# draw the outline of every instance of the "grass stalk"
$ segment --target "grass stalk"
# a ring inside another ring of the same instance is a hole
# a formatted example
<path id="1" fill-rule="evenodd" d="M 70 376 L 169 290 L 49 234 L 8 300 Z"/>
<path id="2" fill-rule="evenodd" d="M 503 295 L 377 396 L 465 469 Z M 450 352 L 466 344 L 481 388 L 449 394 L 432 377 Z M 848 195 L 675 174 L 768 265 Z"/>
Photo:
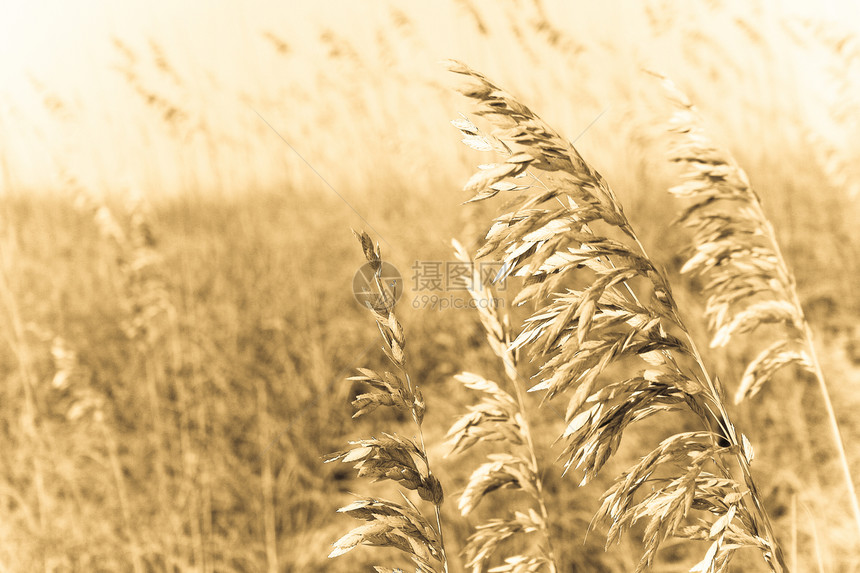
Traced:
<path id="1" fill-rule="evenodd" d="M 652 262 L 609 185 L 570 144 L 521 103 L 479 73 L 456 61 L 448 68 L 472 81 L 460 90 L 475 102 L 477 115 L 485 117 L 496 130 L 487 136 L 468 119 L 454 121 L 470 148 L 496 151 L 505 161 L 482 166 L 466 185 L 473 201 L 486 200 L 502 193 L 519 195 L 491 227 L 477 256 L 493 254 L 502 260 L 504 270 L 497 279 L 518 275 L 526 280 L 514 303 L 532 302 L 538 307 L 510 348 L 530 348 L 534 356 L 545 360 L 539 371 L 543 379 L 529 391 L 546 391 L 544 401 L 571 392 L 565 416 L 565 471 L 576 468 L 584 472 L 583 484 L 593 478 L 616 448 L 626 425 L 664 410 L 688 409 L 699 417 L 706 431 L 673 435 L 622 476 L 604 496 L 598 515 L 610 523 L 608 542 L 615 540 L 634 522 L 648 518 L 645 552 L 636 571 L 650 568 L 661 542 L 670 536 L 711 540 L 707 555 L 692 571 L 725 570 L 735 551 L 743 545 L 755 546 L 774 573 L 788 570 L 749 467 L 753 451 L 729 417 L 718 383 L 712 378 L 682 318 L 664 273 Z M 636 356 L 650 366 L 624 381 L 598 386 L 601 373 L 613 363 Z M 655 481 L 663 486 L 641 501 L 634 497 L 643 484 L 652 480 L 657 467 L 682 471 Z M 712 523 L 681 526 L 693 506 L 717 516 Z M 644 303 L 633 283 L 647 286 L 652 298 Z M 527 175 L 542 182 L 539 187 L 522 184 Z M 582 291 L 572 288 L 574 278 L 583 277 Z M 592 223 L 599 223 L 606 234 L 598 233 Z M 717 475 L 704 468 L 712 463 Z"/>
<path id="2" fill-rule="evenodd" d="M 794 276 L 786 261 L 773 226 L 765 213 L 761 199 L 751 186 L 747 175 L 729 152 L 712 142 L 703 128 L 703 122 L 696 108 L 679 88 L 665 76 L 654 74 L 660 79 L 668 98 L 676 108 L 671 127 L 679 142 L 669 155 L 671 159 L 688 167 L 686 182 L 669 190 L 677 197 L 691 201 L 680 219 L 695 231 L 695 253 L 681 270 L 703 276 L 709 280 L 704 289 L 707 299 L 706 313 L 713 336 L 712 346 L 725 346 L 735 334 L 753 331 L 765 323 L 785 323 L 786 329 L 780 340 L 759 354 L 748 366 L 735 397 L 736 403 L 753 396 L 784 366 L 795 364 L 809 372 L 816 380 L 825 408 L 833 444 L 837 451 L 855 523 L 860 535 L 860 507 L 841 431 L 816 349 L 812 330 L 803 309 Z"/>

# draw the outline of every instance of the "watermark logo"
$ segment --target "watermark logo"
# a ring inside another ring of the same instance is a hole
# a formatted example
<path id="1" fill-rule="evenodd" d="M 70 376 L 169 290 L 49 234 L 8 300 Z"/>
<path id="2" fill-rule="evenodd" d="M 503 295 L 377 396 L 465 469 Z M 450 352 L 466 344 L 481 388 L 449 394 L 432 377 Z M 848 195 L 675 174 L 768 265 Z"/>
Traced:
<path id="1" fill-rule="evenodd" d="M 411 285 L 414 295 L 412 306 L 417 309 L 443 310 L 452 309 L 498 308 L 504 306 L 504 298 L 499 297 L 477 300 L 468 296 L 464 299 L 462 294 L 470 290 L 481 291 L 483 285 L 492 284 L 495 292 L 506 291 L 506 267 L 498 262 L 467 263 L 458 261 L 416 261 L 412 266 Z M 397 268 L 384 260 L 377 263 L 365 263 L 355 274 L 353 280 L 353 293 L 360 305 L 379 312 L 388 312 L 402 296 L 405 286 L 404 280 Z M 378 264 L 378 270 L 374 269 L 374 264 Z"/>
<path id="2" fill-rule="evenodd" d="M 496 309 L 503 308 L 505 304 L 505 299 L 501 297 L 485 298 L 476 299 L 472 298 L 465 298 L 454 295 L 449 295 L 429 294 L 426 293 L 415 296 L 412 302 L 412 307 L 416 309 L 431 310 L 440 311 L 450 309 L 460 310 L 463 309 Z"/>
<path id="3" fill-rule="evenodd" d="M 493 284 L 496 291 L 506 291 L 506 283 L 504 279 L 506 267 L 500 262 L 492 261 L 488 262 L 472 263 L 457 261 L 416 261 L 412 267 L 412 286 L 415 292 L 450 292 L 470 290 L 480 290 L 483 284 Z"/>
<path id="4" fill-rule="evenodd" d="M 353 292 L 356 299 L 361 305 L 379 312 L 386 311 L 394 306 L 403 294 L 404 286 L 402 276 L 395 266 L 385 261 L 380 261 L 378 271 L 373 269 L 373 264 L 369 262 L 360 267 L 353 278 Z"/>

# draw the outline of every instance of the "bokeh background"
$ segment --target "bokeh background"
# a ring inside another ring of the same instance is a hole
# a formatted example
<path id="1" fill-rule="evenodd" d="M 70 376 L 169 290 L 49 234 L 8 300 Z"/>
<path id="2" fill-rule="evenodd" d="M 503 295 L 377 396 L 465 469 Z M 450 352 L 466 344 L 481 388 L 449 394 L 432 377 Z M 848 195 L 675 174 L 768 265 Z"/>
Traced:
<path id="1" fill-rule="evenodd" d="M 702 1 L 446 1 L 427 3 L 373 0 L 366 2 L 3 2 L 0 23 L 0 484 L 0 571 L 370 571 L 369 565 L 404 563 L 394 550 L 360 549 L 335 560 L 326 559 L 332 542 L 356 524 L 334 512 L 358 494 L 396 495 L 389 487 L 355 479 L 346 464 L 323 464 L 321 456 L 354 439 L 409 426 L 389 413 L 351 421 L 353 388 L 345 379 L 357 366 L 382 367 L 384 359 L 373 319 L 353 298 L 352 279 L 364 259 L 350 228 L 367 230 L 406 279 L 398 314 L 406 329 L 412 373 L 426 394 L 428 446 L 447 493 L 446 538 L 460 548 L 475 520 L 459 518 L 454 500 L 477 459 L 445 459 L 444 432 L 473 399 L 451 377 L 464 369 L 499 377 L 473 310 L 429 308 L 411 280 L 416 261 L 452 261 L 450 238 L 472 246 L 493 217 L 493 205 L 463 206 L 462 184 L 487 155 L 467 149 L 448 121 L 470 109 L 438 61 L 459 58 L 514 93 L 569 139 L 612 185 L 653 256 L 667 268 L 705 345 L 697 285 L 677 273 L 688 251 L 688 234 L 671 223 L 679 210 L 666 191 L 680 175 L 666 160 L 665 125 L 671 111 L 648 68 L 670 75 L 698 105 L 714 137 L 732 150 L 761 196 L 794 272 L 821 353 L 854 473 L 860 475 L 860 299 L 856 291 L 860 273 L 860 5 L 852 2 Z M 860 571 L 860 535 L 854 526 L 820 397 L 810 379 L 789 373 L 734 413 L 757 449 L 756 471 L 782 540 L 802 571 Z M 632 432 L 599 481 L 581 490 L 552 463 L 559 419 L 534 405 L 559 545 L 572 571 L 631 571 L 640 551 L 636 533 L 604 553 L 600 525 L 587 531 L 600 494 L 615 476 L 672 430 L 677 420 L 651 422 Z M 706 357 L 731 390 L 753 352 L 742 344 Z M 705 545 L 669 543 L 654 571 L 686 571 L 701 558 Z M 737 571 L 761 570 L 754 556 L 737 560 Z M 506 508 L 484 507 L 485 517 Z"/>

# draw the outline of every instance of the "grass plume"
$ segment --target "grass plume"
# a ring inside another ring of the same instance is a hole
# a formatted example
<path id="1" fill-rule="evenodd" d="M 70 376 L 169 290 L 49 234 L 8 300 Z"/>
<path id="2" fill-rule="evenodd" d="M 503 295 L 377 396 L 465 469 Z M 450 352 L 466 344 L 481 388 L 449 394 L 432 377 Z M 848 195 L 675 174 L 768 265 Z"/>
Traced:
<path id="1" fill-rule="evenodd" d="M 502 488 L 518 490 L 527 494 L 533 502 L 526 512 L 516 511 L 503 518 L 491 519 L 479 525 L 466 546 L 467 567 L 474 573 L 480 573 L 502 543 L 517 534 L 537 533 L 540 537 L 540 544 L 533 553 L 514 555 L 505 559 L 505 564 L 492 571 L 546 571 L 556 573 L 559 569 L 550 533 L 549 516 L 533 434 L 526 410 L 524 382 L 516 371 L 520 353 L 511 349 L 511 325 L 507 315 L 501 315 L 494 305 L 495 298 L 492 289 L 483 282 L 480 272 L 463 246 L 454 241 L 456 258 L 473 270 L 463 277 L 466 287 L 474 301 L 490 347 L 503 364 L 509 387 L 514 389 L 513 395 L 497 383 L 476 374 L 464 372 L 455 378 L 468 388 L 481 393 L 483 399 L 457 420 L 447 433 L 454 453 L 461 453 L 484 441 L 502 442 L 507 453 L 489 454 L 489 459 L 472 473 L 459 502 L 459 508 L 464 516 L 469 514 L 487 494 Z"/>
<path id="2" fill-rule="evenodd" d="M 350 551 L 360 544 L 396 547 L 410 556 L 420 573 L 432 573 L 449 571 L 442 534 L 441 515 L 443 492 L 440 482 L 431 472 L 422 430 L 426 408 L 421 390 L 412 382 L 406 367 L 405 340 L 404 332 L 394 313 L 395 293 L 382 277 L 382 261 L 379 248 L 366 233 L 356 234 L 372 272 L 367 307 L 373 315 L 386 346 L 384 352 L 397 371 L 381 373 L 362 368 L 350 380 L 371 386 L 371 391 L 359 395 L 353 402 L 356 417 L 371 412 L 382 405 L 408 411 L 416 427 L 419 438 L 418 442 L 395 434 L 382 433 L 383 438 L 371 438 L 351 442 L 351 448 L 328 455 L 326 462 L 354 462 L 359 477 L 368 477 L 375 481 L 387 479 L 397 481 L 404 489 L 416 491 L 421 499 L 434 505 L 436 527 L 422 515 L 418 507 L 404 495 L 404 505 L 373 498 L 359 500 L 337 510 L 368 523 L 354 529 L 336 541 L 329 557 L 336 557 Z M 396 571 L 385 567 L 375 567 L 378 573 Z"/>
<path id="3" fill-rule="evenodd" d="M 645 549 L 636 571 L 650 567 L 662 542 L 671 537 L 710 541 L 709 550 L 692 571 L 726 571 L 733 554 L 742 547 L 755 547 L 773 572 L 788 571 L 750 468 L 753 447 L 731 421 L 719 382 L 710 374 L 681 316 L 663 271 L 652 262 L 609 185 L 565 139 L 519 101 L 464 64 L 451 61 L 448 69 L 469 79 L 461 92 L 475 103 L 475 114 L 486 119 L 495 130 L 486 135 L 467 119 L 455 123 L 471 148 L 496 150 L 502 157 L 501 162 L 483 165 L 464 187 L 476 202 L 503 193 L 515 196 L 490 228 L 478 256 L 492 255 L 503 262 L 504 275 L 523 278 L 523 286 L 514 302 L 534 304 L 535 310 L 509 348 L 527 349 L 540 361 L 540 381 L 529 390 L 545 392 L 544 401 L 567 396 L 562 458 L 565 471 L 579 470 L 584 484 L 593 478 L 617 449 L 628 425 L 658 413 L 681 411 L 694 414 L 702 428 L 672 435 L 617 479 L 604 496 L 596 518 L 609 522 L 607 541 L 611 544 L 637 521 L 645 521 Z M 610 382 L 603 383 L 611 366 L 625 369 L 626 377 L 614 372 Z M 639 495 L 646 483 L 652 491 Z"/>
<path id="4" fill-rule="evenodd" d="M 794 276 L 781 251 L 774 228 L 765 214 L 761 199 L 751 186 L 747 175 L 728 151 L 711 140 L 704 129 L 698 111 L 683 92 L 668 78 L 660 76 L 667 95 L 676 108 L 670 124 L 677 140 L 669 159 L 686 167 L 685 182 L 670 189 L 672 195 L 689 202 L 680 217 L 680 222 L 693 230 L 694 253 L 681 270 L 705 279 L 704 293 L 707 298 L 705 314 L 712 334 L 711 347 L 724 347 L 738 334 L 755 332 L 764 325 L 776 323 L 782 326 L 774 340 L 748 364 L 735 395 L 737 403 L 756 395 L 782 368 L 794 365 L 808 372 L 816 379 L 826 410 L 834 444 L 839 455 L 855 521 L 860 532 L 860 507 L 840 429 L 815 345 L 812 331 L 801 304 Z"/>

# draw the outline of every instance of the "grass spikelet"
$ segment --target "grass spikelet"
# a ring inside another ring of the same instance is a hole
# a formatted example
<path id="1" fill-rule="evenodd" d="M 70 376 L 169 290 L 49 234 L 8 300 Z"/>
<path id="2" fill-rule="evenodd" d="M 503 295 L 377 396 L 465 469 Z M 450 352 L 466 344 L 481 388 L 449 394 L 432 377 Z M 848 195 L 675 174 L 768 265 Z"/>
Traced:
<path id="1" fill-rule="evenodd" d="M 705 278 L 706 315 L 713 337 L 711 346 L 725 346 L 738 334 L 755 332 L 761 325 L 776 323 L 782 325 L 771 344 L 765 348 L 748 364 L 735 395 L 735 403 L 756 395 L 778 370 L 791 365 L 799 366 L 816 378 L 827 412 L 834 443 L 840 456 L 855 520 L 860 530 L 860 509 L 841 435 L 813 339 L 813 332 L 804 314 L 794 277 L 781 251 L 774 228 L 766 216 L 760 197 L 752 188 L 746 174 L 729 152 L 712 141 L 705 131 L 696 108 L 670 79 L 660 76 L 667 95 L 676 108 L 670 124 L 677 140 L 669 159 L 686 167 L 685 182 L 669 190 L 676 196 L 689 201 L 680 218 L 680 222 L 693 230 L 694 253 L 681 270 Z"/>
<path id="2" fill-rule="evenodd" d="M 371 438 L 350 442 L 351 448 L 330 454 L 324 461 L 353 463 L 359 477 L 369 477 L 372 481 L 393 480 L 405 489 L 415 491 L 421 499 L 433 504 L 435 512 L 435 527 L 404 494 L 404 505 L 373 498 L 361 499 L 337 510 L 367 522 L 354 529 L 336 541 L 329 557 L 341 556 L 359 545 L 396 547 L 411 557 L 420 573 L 448 572 L 448 562 L 443 543 L 441 522 L 442 486 L 430 469 L 422 429 L 426 407 L 420 389 L 412 383 L 406 367 L 404 330 L 395 316 L 393 294 L 381 277 L 382 261 L 379 248 L 366 233 L 356 233 L 364 254 L 374 273 L 374 304 L 367 303 L 385 343 L 385 353 L 397 371 L 380 373 L 362 367 L 349 381 L 365 383 L 372 390 L 356 397 L 352 404 L 356 409 L 355 418 L 382 406 L 393 407 L 410 413 L 418 432 L 419 442 L 394 434 L 383 433 L 381 438 Z M 382 567 L 376 567 L 378 572 L 393 571 Z"/>
<path id="3" fill-rule="evenodd" d="M 474 573 L 480 573 L 488 561 L 505 541 L 517 534 L 537 533 L 540 537 L 540 544 L 531 555 L 518 555 L 507 558 L 504 565 L 492 571 L 546 571 L 554 573 L 559 570 L 550 534 L 549 517 L 533 436 L 528 420 L 524 398 L 525 386 L 517 371 L 518 352 L 511 349 L 511 328 L 507 315 L 502 316 L 492 304 L 495 298 L 491 288 L 483 283 L 479 271 L 462 245 L 455 241 L 454 246 L 457 259 L 469 265 L 473 272 L 463 277 L 466 287 L 474 301 L 490 347 L 503 363 L 509 387 L 513 388 L 513 394 L 493 382 L 475 374 L 464 372 L 455 378 L 467 387 L 482 394 L 482 400 L 457 420 L 448 433 L 453 453 L 460 453 L 483 441 L 499 441 L 508 453 L 489 454 L 488 460 L 473 472 L 458 502 L 462 515 L 470 514 L 486 495 L 501 488 L 520 490 L 531 498 L 531 505 L 527 511 L 514 511 L 504 518 L 489 520 L 477 526 L 475 534 L 471 535 L 464 551 L 468 561 L 466 566 Z"/>
<path id="4" fill-rule="evenodd" d="M 609 185 L 565 139 L 509 94 L 461 63 L 451 62 L 450 69 L 471 81 L 461 92 L 475 102 L 477 115 L 486 118 L 495 130 L 485 138 L 497 141 L 506 151 L 495 175 L 467 188 L 478 197 L 494 184 L 521 174 L 530 187 L 516 195 L 490 229 L 478 254 L 495 256 L 503 262 L 504 274 L 524 279 L 516 303 L 536 306 L 510 350 L 527 349 L 540 364 L 539 381 L 530 391 L 545 391 L 544 400 L 567 398 L 562 458 L 565 470 L 580 472 L 584 484 L 596 475 L 619 446 L 624 430 L 632 423 L 662 412 L 683 411 L 694 413 L 702 429 L 673 435 L 621 476 L 605 494 L 596 517 L 609 523 L 608 543 L 615 540 L 636 522 L 645 522 L 645 549 L 636 571 L 649 569 L 662 542 L 670 537 L 705 540 L 711 543 L 704 558 L 696 567 L 701 571 L 726 571 L 733 554 L 742 547 L 756 547 L 773 572 L 788 571 L 750 470 L 751 452 L 729 416 L 718 381 L 711 377 L 682 319 L 663 272 L 651 261 Z"/>

